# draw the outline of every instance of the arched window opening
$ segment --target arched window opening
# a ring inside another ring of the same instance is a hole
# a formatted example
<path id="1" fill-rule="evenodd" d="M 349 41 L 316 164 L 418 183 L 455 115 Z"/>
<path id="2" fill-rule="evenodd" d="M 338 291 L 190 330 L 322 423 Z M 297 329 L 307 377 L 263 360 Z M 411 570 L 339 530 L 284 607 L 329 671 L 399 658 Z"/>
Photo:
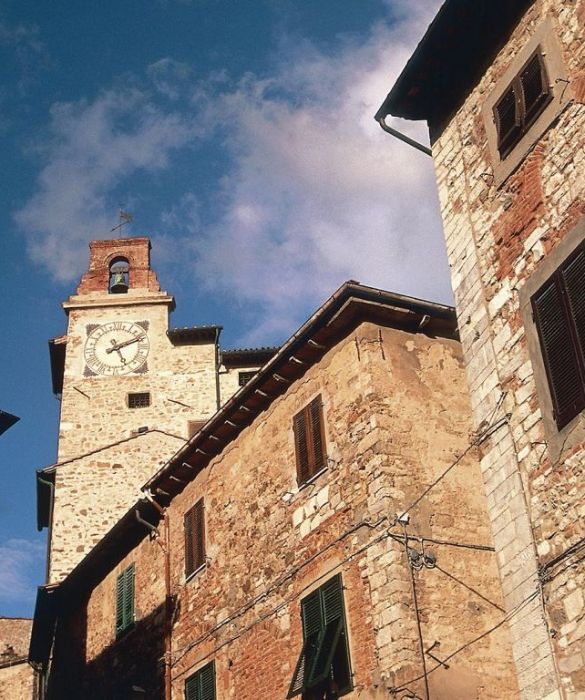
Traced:
<path id="1" fill-rule="evenodd" d="M 113 294 L 127 293 L 129 286 L 129 264 L 127 259 L 123 258 L 115 258 L 110 265 L 109 284 L 109 292 Z"/>

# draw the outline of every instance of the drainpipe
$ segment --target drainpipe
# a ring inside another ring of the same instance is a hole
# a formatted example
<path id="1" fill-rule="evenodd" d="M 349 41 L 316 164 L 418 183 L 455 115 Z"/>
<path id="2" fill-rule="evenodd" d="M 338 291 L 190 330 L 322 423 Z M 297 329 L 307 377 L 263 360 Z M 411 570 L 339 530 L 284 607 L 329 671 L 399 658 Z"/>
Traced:
<path id="1" fill-rule="evenodd" d="M 432 157 L 432 152 L 429 148 L 391 127 L 386 124 L 384 117 L 380 117 L 378 122 L 383 130 L 398 139 L 404 142 L 427 155 Z"/>
<path id="2" fill-rule="evenodd" d="M 164 672 L 165 700 L 172 700 L 171 672 L 171 655 L 172 647 L 171 643 L 172 625 L 171 621 L 172 611 L 171 579 L 170 560 L 170 537 L 169 518 L 167 510 L 158 504 L 154 499 L 150 493 L 145 493 L 146 497 L 159 513 L 163 521 L 164 544 L 157 540 L 161 547 L 164 557 L 165 591 L 165 613 L 164 636 Z M 152 531 L 157 530 L 152 525 L 139 516 L 138 509 L 136 515 L 137 520 L 145 525 Z"/>
<path id="3" fill-rule="evenodd" d="M 48 528 L 47 545 L 47 555 L 46 562 L 45 579 L 48 584 L 49 580 L 51 555 L 52 529 L 53 519 L 55 483 L 42 478 L 39 471 L 37 471 L 37 478 L 39 482 L 49 487 L 50 509 Z"/>
<path id="4" fill-rule="evenodd" d="M 219 345 L 219 336 L 220 332 L 219 329 L 216 329 L 215 346 L 215 368 L 216 390 L 216 411 L 220 410 L 221 404 L 220 384 L 219 373 L 220 363 L 219 352 L 220 354 Z"/>

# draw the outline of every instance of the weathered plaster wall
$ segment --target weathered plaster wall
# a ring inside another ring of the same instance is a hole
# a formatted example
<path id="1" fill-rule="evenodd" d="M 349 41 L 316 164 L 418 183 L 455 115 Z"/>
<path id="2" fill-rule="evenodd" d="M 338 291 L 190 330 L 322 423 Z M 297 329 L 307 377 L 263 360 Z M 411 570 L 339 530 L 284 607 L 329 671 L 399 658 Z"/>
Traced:
<path id="1" fill-rule="evenodd" d="M 437 658 L 452 656 L 444 670 L 427 657 L 432 697 L 453 700 L 516 698 L 506 626 L 503 621 L 494 556 L 491 551 L 477 457 L 471 449 L 469 412 L 458 343 L 364 324 L 331 350 L 199 474 L 170 505 L 172 585 L 177 607 L 173 620 L 172 672 L 175 697 L 182 698 L 185 678 L 210 659 L 215 659 L 219 698 L 241 700 L 284 698 L 301 648 L 300 599 L 335 573 L 342 572 L 355 689 L 347 698 L 387 698 L 394 688 L 396 698 L 404 696 L 403 684 L 423 695 L 420 651 L 408 564 L 404 550 L 404 528 L 393 523 L 396 515 L 409 508 L 408 536 L 435 539 L 424 546 L 436 554 L 438 566 L 414 572 L 425 650 L 434 644 Z M 140 581 L 136 588 L 137 625 L 157 615 L 163 600 L 163 564 L 155 542 L 145 538 L 92 593 L 87 607 L 86 698 L 99 697 L 99 679 L 92 675 L 96 659 L 115 658 L 118 668 L 126 668 L 125 652 L 114 639 L 114 591 L 116 574 L 133 561 Z M 292 416 L 319 393 L 324 405 L 328 468 L 309 487 L 297 488 L 292 427 Z M 185 581 L 183 515 L 201 496 L 205 499 L 207 565 Z M 464 457 L 417 505 L 413 502 L 466 450 Z M 421 539 L 410 539 L 410 547 L 422 551 Z M 484 545 L 487 550 L 457 546 L 463 544 Z"/>
<path id="2" fill-rule="evenodd" d="M 550 0 L 537 0 L 456 116 L 433 147 L 446 238 L 471 397 L 475 427 L 484 427 L 507 415 L 510 419 L 483 443 L 482 469 L 506 603 L 509 614 L 518 676 L 524 698 L 556 698 L 562 688 L 567 697 L 585 697 L 585 610 L 582 591 L 585 586 L 583 562 L 567 560 L 549 572 L 554 578 L 544 584 L 541 596 L 537 569 L 585 537 L 585 482 L 583 468 L 582 416 L 571 424 L 560 439 L 546 428 L 543 413 L 548 400 L 546 382 L 537 390 L 538 373 L 541 369 L 538 345 L 525 334 L 528 315 L 521 310 L 522 290 L 543 267 L 545 261 L 585 215 L 585 5 L 584 1 L 561 3 Z M 495 164 L 489 153 L 482 106 L 499 79 L 547 17 L 559 43 L 572 101 L 529 152 L 519 168 L 497 188 L 493 176 Z"/>

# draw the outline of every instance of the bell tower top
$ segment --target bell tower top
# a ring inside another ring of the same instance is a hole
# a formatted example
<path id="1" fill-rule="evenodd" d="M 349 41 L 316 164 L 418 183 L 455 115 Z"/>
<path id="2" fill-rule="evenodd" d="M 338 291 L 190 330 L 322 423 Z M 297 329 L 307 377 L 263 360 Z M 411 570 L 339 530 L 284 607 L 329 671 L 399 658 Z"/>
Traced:
<path id="1" fill-rule="evenodd" d="M 161 291 L 156 274 L 150 267 L 150 240 L 146 237 L 106 240 L 95 240 L 90 243 L 90 254 L 89 269 L 82 277 L 77 289 L 77 295 L 83 295 L 100 293 L 125 293 L 134 290 L 157 292 Z"/>

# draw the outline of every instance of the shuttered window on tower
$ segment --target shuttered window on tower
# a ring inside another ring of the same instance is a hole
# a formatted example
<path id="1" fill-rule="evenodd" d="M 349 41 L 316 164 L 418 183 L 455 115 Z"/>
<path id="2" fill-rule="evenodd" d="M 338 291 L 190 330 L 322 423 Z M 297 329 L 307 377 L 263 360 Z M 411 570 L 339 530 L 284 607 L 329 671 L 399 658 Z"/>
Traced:
<path id="1" fill-rule="evenodd" d="M 185 700 L 216 700 L 215 683 L 215 667 L 213 661 L 199 670 L 188 678 L 185 683 Z"/>
<path id="2" fill-rule="evenodd" d="M 559 431 L 585 408 L 585 244 L 582 244 L 559 268 L 532 298 L 533 315 L 538 332 L 552 400 L 555 420 Z"/>
<path id="3" fill-rule="evenodd" d="M 200 499 L 184 516 L 185 550 L 185 575 L 188 577 L 205 564 L 205 533 L 204 510 L 204 500 Z"/>
<path id="4" fill-rule="evenodd" d="M 531 57 L 503 94 L 494 107 L 494 115 L 498 137 L 498 148 L 501 158 L 505 158 L 524 135 L 552 98 L 552 93 L 540 47 Z"/>
<path id="5" fill-rule="evenodd" d="M 310 700 L 326 697 L 338 697 L 352 691 L 351 671 L 343 597 L 342 579 L 339 573 L 301 601 L 301 611 L 303 631 L 303 644 L 286 698 L 292 698 L 302 693 L 303 700 Z"/>
<path id="6" fill-rule="evenodd" d="M 134 598 L 135 588 L 134 584 L 135 578 L 135 568 L 133 563 L 117 577 L 116 584 L 116 636 L 119 636 L 132 626 L 134 622 Z"/>
<path id="7" fill-rule="evenodd" d="M 294 416 L 293 423 L 298 484 L 302 485 L 308 481 L 325 467 L 327 461 L 325 447 L 322 397 L 319 395 L 299 412 Z"/>

